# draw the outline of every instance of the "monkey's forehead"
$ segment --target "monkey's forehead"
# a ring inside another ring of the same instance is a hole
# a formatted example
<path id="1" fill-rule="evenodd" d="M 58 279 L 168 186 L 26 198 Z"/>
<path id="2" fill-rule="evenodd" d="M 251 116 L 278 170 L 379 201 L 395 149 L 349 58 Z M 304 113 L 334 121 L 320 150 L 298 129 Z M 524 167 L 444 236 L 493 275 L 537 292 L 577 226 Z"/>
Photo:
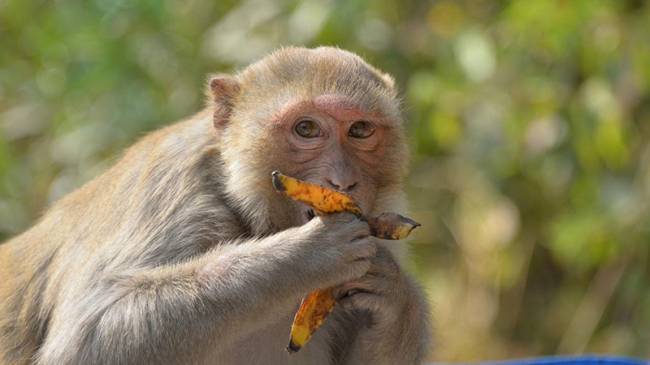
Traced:
<path id="1" fill-rule="evenodd" d="M 363 109 L 363 106 L 356 104 L 346 97 L 341 95 L 329 94 L 324 94 L 313 98 L 312 103 L 315 108 L 330 115 L 338 120 L 348 120 L 361 119 L 368 114 L 368 111 Z"/>
<path id="2" fill-rule="evenodd" d="M 398 113 L 388 108 L 383 109 L 379 108 L 371 109 L 367 106 L 359 103 L 345 95 L 335 94 L 324 94 L 311 98 L 306 98 L 296 97 L 276 103 L 276 108 L 269 119 L 275 123 L 281 122 L 287 119 L 303 117 L 306 112 L 314 111 L 329 115 L 333 119 L 343 122 L 347 122 L 361 120 L 371 121 L 386 127 L 391 127 L 401 124 L 401 119 Z"/>
<path id="3" fill-rule="evenodd" d="M 237 77 L 241 84 L 243 93 L 258 100 L 270 96 L 276 100 L 292 99 L 297 95 L 307 98 L 316 98 L 322 95 L 343 95 L 369 111 L 398 112 L 399 105 L 391 77 L 381 72 L 352 53 L 327 47 L 314 49 L 296 48 L 289 47 L 276 52 L 251 65 L 238 74 Z"/>
<path id="4" fill-rule="evenodd" d="M 311 108 L 318 109 L 339 120 L 366 119 L 372 119 L 387 125 L 401 122 L 400 102 L 394 95 L 377 88 L 365 88 L 357 84 L 345 85 L 338 83 L 322 83 L 311 85 L 301 82 L 296 83 L 286 82 L 271 83 L 261 84 L 256 88 L 248 89 L 244 87 L 239 97 L 240 104 L 235 106 L 236 111 L 246 113 L 246 110 L 254 109 L 263 114 L 271 113 L 275 117 L 284 115 L 291 111 L 304 110 Z"/>

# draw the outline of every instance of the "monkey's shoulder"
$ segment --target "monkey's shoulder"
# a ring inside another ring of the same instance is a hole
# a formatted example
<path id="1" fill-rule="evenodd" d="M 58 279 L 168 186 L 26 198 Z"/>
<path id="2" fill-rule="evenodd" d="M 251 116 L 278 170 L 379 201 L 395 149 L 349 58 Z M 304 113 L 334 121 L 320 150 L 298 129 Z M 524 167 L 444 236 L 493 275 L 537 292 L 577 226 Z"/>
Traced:
<path id="1" fill-rule="evenodd" d="M 127 150 L 116 164 L 102 174 L 61 199 L 51 207 L 33 231 L 47 231 L 47 227 L 55 224 L 66 228 L 54 237 L 60 244 L 80 246 L 106 246 L 131 237 L 141 243 L 131 242 L 127 244 L 158 245 L 160 250 L 171 240 L 188 246 L 190 241 L 199 241 L 198 245 L 205 246 L 207 241 L 222 240 L 241 233 L 239 218 L 226 203 L 223 192 L 222 164 L 216 138 L 209 113 L 204 111 L 188 119 L 153 132 L 142 138 Z"/>

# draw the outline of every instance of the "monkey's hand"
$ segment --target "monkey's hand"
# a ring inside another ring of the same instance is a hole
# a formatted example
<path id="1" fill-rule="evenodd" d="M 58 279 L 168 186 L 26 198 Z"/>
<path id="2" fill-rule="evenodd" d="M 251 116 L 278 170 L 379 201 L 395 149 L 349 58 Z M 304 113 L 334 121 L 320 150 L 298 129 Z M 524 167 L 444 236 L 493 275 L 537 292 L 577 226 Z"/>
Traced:
<path id="1" fill-rule="evenodd" d="M 420 291 L 402 270 L 388 249 L 378 244 L 376 256 L 371 259 L 371 267 L 363 277 L 344 284 L 338 287 L 336 292 L 340 298 L 339 302 L 344 310 L 361 322 L 361 327 L 345 363 L 400 364 L 417 364 L 422 362 L 429 344 L 428 307 Z"/>
<path id="2" fill-rule="evenodd" d="M 340 299 L 340 303 L 346 310 L 367 312 L 370 316 L 370 326 L 381 326 L 393 323 L 400 320 L 400 316 L 407 304 L 409 288 L 398 264 L 394 259 L 391 253 L 385 247 L 378 245 L 375 256 L 370 260 L 371 266 L 364 276 L 357 280 L 350 281 L 337 288 L 336 293 Z"/>
<path id="3" fill-rule="evenodd" d="M 339 213 L 321 217 L 316 217 L 304 225 L 298 228 L 298 238 L 283 248 L 292 251 L 288 253 L 294 258 L 293 263 L 297 266 L 295 271 L 303 276 L 312 290 L 336 286 L 349 281 L 358 279 L 366 273 L 371 265 L 371 260 L 376 254 L 376 239 L 369 236 L 370 230 L 367 223 L 348 213 Z"/>

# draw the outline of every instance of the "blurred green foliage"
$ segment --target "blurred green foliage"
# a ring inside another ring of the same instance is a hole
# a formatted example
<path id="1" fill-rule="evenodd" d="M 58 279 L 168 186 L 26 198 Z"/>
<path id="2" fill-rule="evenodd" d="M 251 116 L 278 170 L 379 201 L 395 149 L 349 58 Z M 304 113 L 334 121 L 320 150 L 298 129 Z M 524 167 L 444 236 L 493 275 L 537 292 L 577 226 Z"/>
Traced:
<path id="1" fill-rule="evenodd" d="M 413 269 L 432 297 L 438 360 L 477 360 L 559 353 L 595 352 L 650 356 L 650 20 L 650 5 L 643 1 L 624 0 L 402 1 L 257 1 L 0 0 L 0 241 L 27 228 L 51 202 L 104 170 L 119 156 L 119 151 L 144 133 L 198 110 L 203 102 L 203 86 L 207 73 L 232 71 L 284 44 L 335 45 L 355 51 L 396 77 L 402 91 L 413 151 L 412 173 L 408 186 L 414 217 L 424 224 L 413 240 Z"/>

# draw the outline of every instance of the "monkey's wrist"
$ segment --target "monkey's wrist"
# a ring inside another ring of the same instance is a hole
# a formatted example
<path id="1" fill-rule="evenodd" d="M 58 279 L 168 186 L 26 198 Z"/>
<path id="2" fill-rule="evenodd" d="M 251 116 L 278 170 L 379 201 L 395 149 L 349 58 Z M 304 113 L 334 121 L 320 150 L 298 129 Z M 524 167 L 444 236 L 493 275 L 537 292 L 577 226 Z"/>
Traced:
<path id="1" fill-rule="evenodd" d="M 268 273 L 271 275 L 275 272 L 289 288 L 302 292 L 306 292 L 312 288 L 315 288 L 318 278 L 321 274 L 315 261 L 315 254 L 313 249 L 314 243 L 310 235 L 312 228 L 301 226 L 287 229 L 268 237 L 257 243 L 257 254 L 260 260 L 264 260 L 271 264 L 277 270 L 272 270 Z"/>

